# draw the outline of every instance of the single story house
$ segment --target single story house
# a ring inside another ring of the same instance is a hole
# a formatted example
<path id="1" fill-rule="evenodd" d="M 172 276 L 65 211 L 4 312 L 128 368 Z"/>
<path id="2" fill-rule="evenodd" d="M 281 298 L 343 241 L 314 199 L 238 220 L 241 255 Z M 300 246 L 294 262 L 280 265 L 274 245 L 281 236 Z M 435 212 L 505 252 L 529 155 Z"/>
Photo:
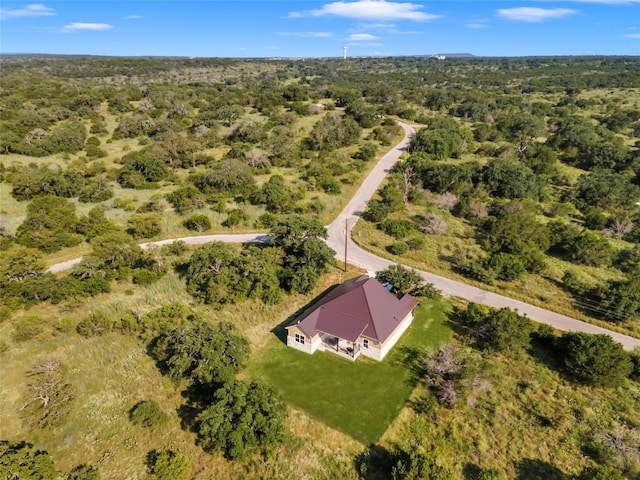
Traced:
<path id="1" fill-rule="evenodd" d="M 333 289 L 285 327 L 287 331 L 287 345 L 310 354 L 318 350 L 330 351 L 355 360 L 360 354 L 381 361 L 413 321 L 413 312 L 418 302 L 415 298 L 409 295 L 396 296 L 375 279 L 365 275 L 346 281 Z"/>

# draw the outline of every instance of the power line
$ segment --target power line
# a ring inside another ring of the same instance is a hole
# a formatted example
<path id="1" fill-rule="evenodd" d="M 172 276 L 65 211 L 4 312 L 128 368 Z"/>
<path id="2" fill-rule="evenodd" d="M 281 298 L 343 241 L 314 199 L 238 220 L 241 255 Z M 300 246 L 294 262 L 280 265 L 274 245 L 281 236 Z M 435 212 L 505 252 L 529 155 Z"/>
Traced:
<path id="1" fill-rule="evenodd" d="M 627 321 L 629 317 L 626 317 L 615 311 L 607 307 L 602 305 L 602 303 L 597 301 L 588 299 L 583 297 L 575 296 L 573 302 L 580 307 L 597 313 L 605 315 L 616 321 Z"/>

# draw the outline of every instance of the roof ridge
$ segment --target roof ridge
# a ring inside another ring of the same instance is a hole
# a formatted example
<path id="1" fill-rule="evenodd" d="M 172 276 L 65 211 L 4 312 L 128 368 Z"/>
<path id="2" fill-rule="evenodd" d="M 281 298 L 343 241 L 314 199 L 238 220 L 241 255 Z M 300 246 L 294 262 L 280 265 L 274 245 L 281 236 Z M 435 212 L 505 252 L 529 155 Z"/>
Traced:
<path id="1" fill-rule="evenodd" d="M 376 327 L 372 311 L 371 312 L 370 304 L 365 286 L 371 281 L 379 282 L 375 278 L 370 278 L 365 281 L 361 287 L 363 291 L 365 298 L 365 302 L 367 309 L 369 313 L 370 323 L 374 333 L 376 339 L 379 339 L 378 333 Z"/>

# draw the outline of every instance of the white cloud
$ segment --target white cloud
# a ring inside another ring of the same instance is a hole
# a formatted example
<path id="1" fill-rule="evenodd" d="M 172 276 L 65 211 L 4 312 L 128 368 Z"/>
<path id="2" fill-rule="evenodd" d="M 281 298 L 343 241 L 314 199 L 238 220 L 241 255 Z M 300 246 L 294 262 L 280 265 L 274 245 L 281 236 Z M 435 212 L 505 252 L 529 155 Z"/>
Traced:
<path id="1" fill-rule="evenodd" d="M 640 39 L 640 33 L 633 33 L 625 35 L 626 38 L 636 39 Z"/>
<path id="2" fill-rule="evenodd" d="M 330 38 L 334 36 L 334 34 L 329 32 L 278 32 L 277 35 L 284 36 L 289 36 L 305 38 Z"/>
<path id="3" fill-rule="evenodd" d="M 472 22 L 467 24 L 467 28 L 476 29 L 482 29 L 489 28 L 489 27 L 486 23 L 478 22 Z"/>
<path id="4" fill-rule="evenodd" d="M 369 42 L 373 41 L 378 40 L 381 38 L 371 34 L 365 33 L 355 33 L 357 34 L 352 34 L 347 37 L 347 41 L 354 42 Z"/>
<path id="5" fill-rule="evenodd" d="M 419 35 L 424 32 L 413 30 L 402 30 L 398 28 L 396 24 L 392 23 L 383 23 L 385 22 L 375 23 L 364 22 L 362 23 L 358 23 L 348 29 L 349 32 L 354 32 L 356 33 L 365 30 L 370 30 L 378 32 L 382 32 L 387 34 L 400 35 Z"/>
<path id="6" fill-rule="evenodd" d="M 367 20 L 377 20 L 381 21 L 390 20 L 401 20 L 428 21 L 440 18 L 440 15 L 429 14 L 422 11 L 423 5 L 411 3 L 404 3 L 392 2 L 385 0 L 358 0 L 354 2 L 345 2 L 341 1 L 329 3 L 322 6 L 318 9 L 311 10 L 306 12 L 291 12 L 288 16 L 291 18 L 297 18 L 307 16 L 312 16 L 316 17 L 325 16 L 334 16 Z"/>
<path id="7" fill-rule="evenodd" d="M 125 20 L 134 20 L 144 18 L 140 15 L 129 15 L 124 17 Z"/>
<path id="8" fill-rule="evenodd" d="M 360 23 L 356 25 L 356 28 L 363 30 L 394 30 L 397 28 L 396 24 L 390 23 L 378 22 L 380 23 Z"/>
<path id="9" fill-rule="evenodd" d="M 515 8 L 501 9 L 497 10 L 498 16 L 511 20 L 529 22 L 541 22 L 547 20 L 560 18 L 578 13 L 578 11 L 572 9 L 556 8 L 547 9 L 534 7 L 517 7 Z"/>
<path id="10" fill-rule="evenodd" d="M 66 32 L 87 31 L 104 31 L 109 30 L 113 28 L 113 26 L 108 24 L 102 23 L 92 23 L 74 22 L 64 26 L 62 30 Z"/>
<path id="11" fill-rule="evenodd" d="M 0 18 L 4 19 L 26 17 L 31 17 L 52 16 L 57 15 L 53 9 L 42 4 L 30 4 L 22 8 L 13 9 L 5 8 L 0 8 Z"/>

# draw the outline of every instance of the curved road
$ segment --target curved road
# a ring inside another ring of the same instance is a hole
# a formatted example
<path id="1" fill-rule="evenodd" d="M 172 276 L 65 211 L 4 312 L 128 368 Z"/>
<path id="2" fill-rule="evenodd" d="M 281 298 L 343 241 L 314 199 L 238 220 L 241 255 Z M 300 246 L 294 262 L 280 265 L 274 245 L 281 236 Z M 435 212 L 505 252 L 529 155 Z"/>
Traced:
<path id="1" fill-rule="evenodd" d="M 343 210 L 333 222 L 327 226 L 328 236 L 327 244 L 335 251 L 338 258 L 344 259 L 345 245 L 345 237 L 347 237 L 348 261 L 352 264 L 370 271 L 382 270 L 396 263 L 368 252 L 355 244 L 351 238 L 350 231 L 365 209 L 366 205 L 388 173 L 390 169 L 407 149 L 411 138 L 415 131 L 411 125 L 399 122 L 405 133 L 403 140 L 385 155 L 381 159 L 368 176 Z M 560 330 L 585 332 L 595 334 L 607 334 L 623 345 L 624 349 L 631 350 L 640 346 L 640 339 L 625 335 L 507 297 L 480 289 L 451 279 L 423 271 L 416 270 L 423 278 L 447 295 L 457 296 L 473 302 L 498 308 L 507 307 L 512 308 L 538 322 L 547 324 Z M 171 239 L 140 244 L 142 248 L 167 244 L 180 239 L 189 245 L 202 244 L 212 241 L 235 242 L 268 242 L 269 236 L 261 232 L 260 234 L 226 234 L 195 236 Z M 67 269 L 80 262 L 82 258 L 78 258 L 51 266 L 47 271 L 58 272 Z M 345 236 L 345 226 L 348 232 Z"/>

